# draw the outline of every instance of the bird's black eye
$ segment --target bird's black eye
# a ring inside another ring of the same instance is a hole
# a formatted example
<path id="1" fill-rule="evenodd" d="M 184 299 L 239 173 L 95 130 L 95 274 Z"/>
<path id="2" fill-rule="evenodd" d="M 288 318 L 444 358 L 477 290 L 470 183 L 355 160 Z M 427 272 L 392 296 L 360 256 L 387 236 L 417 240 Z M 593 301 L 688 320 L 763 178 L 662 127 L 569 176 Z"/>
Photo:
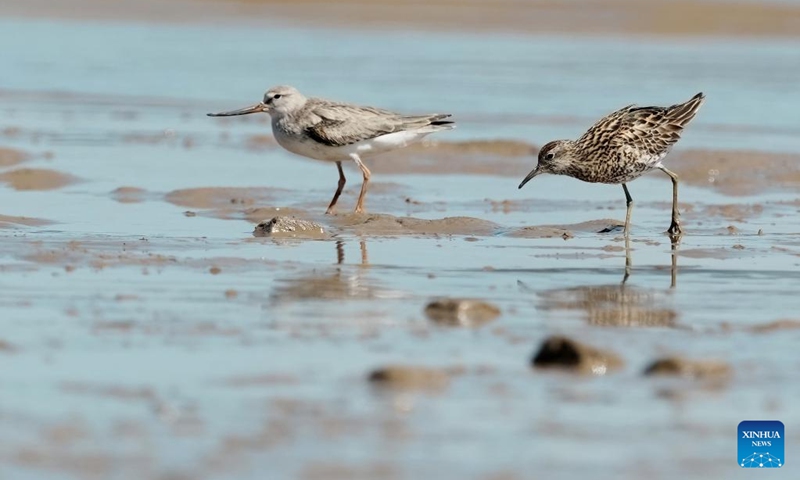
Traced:
<path id="1" fill-rule="evenodd" d="M 546 160 L 552 160 L 554 158 L 554 154 L 552 153 L 547 153 L 545 157 Z"/>
<path id="2" fill-rule="evenodd" d="M 281 95 L 279 94 L 275 94 L 273 97 L 273 99 L 277 99 L 281 98 Z"/>

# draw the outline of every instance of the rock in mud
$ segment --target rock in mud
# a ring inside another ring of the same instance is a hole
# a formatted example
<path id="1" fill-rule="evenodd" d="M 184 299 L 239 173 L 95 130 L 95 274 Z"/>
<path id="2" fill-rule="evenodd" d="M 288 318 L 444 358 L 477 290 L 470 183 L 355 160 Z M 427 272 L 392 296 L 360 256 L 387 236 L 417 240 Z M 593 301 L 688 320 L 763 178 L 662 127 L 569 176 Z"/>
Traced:
<path id="1" fill-rule="evenodd" d="M 727 377 L 731 374 L 731 369 L 729 365 L 723 362 L 714 360 L 693 360 L 677 357 L 665 357 L 654 361 L 644 370 L 644 375 L 649 376 L 669 376 L 686 377 L 696 379 L 715 379 Z"/>
<path id="2" fill-rule="evenodd" d="M 449 382 L 449 376 L 444 370 L 413 366 L 389 366 L 372 371 L 368 378 L 371 383 L 382 386 L 393 388 L 409 390 L 436 390 L 441 389 L 447 386 Z"/>
<path id="3" fill-rule="evenodd" d="M 447 298 L 433 301 L 426 306 L 425 311 L 426 315 L 432 320 L 437 323 L 448 326 L 477 327 L 485 324 L 497 318 L 501 312 L 499 308 L 494 305 L 480 300 L 468 299 Z"/>
<path id="4" fill-rule="evenodd" d="M 623 364 L 622 359 L 612 352 L 600 350 L 580 343 L 567 337 L 551 336 L 544 341 L 532 360 L 532 365 L 537 368 L 555 368 L 582 374 L 602 375 L 621 368 Z"/>
<path id="5" fill-rule="evenodd" d="M 292 217 L 277 216 L 268 221 L 263 221 L 256 226 L 253 233 L 254 237 L 300 238 L 325 238 L 326 234 L 322 226 L 313 222 Z"/>

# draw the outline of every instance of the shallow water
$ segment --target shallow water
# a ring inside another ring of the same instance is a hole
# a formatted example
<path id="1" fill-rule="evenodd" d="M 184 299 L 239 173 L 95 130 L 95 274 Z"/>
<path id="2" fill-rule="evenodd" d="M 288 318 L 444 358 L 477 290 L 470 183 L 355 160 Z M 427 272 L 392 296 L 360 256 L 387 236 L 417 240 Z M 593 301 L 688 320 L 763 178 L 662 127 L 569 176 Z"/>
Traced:
<path id="1" fill-rule="evenodd" d="M 515 187 L 535 159 L 515 177 L 464 175 L 455 160 L 448 175 L 377 174 L 366 206 L 373 212 L 430 219 L 467 215 L 496 223 L 490 230 L 461 235 L 362 234 L 321 215 L 336 184 L 333 166 L 298 159 L 251 137 L 269 133 L 264 119 L 211 120 L 203 113 L 254 103 L 269 84 L 290 83 L 314 94 L 411 111 L 449 111 L 459 116 L 460 128 L 438 139 L 511 138 L 540 144 L 549 139 L 577 136 L 595 117 L 628 103 L 672 103 L 703 90 L 710 97 L 680 147 L 797 153 L 800 149 L 796 126 L 798 42 L 679 42 L 320 31 L 265 25 L 264 29 L 112 24 L 5 19 L 0 22 L 0 146 L 27 151 L 33 158 L 11 168 L 49 168 L 81 179 L 61 189 L 22 191 L 0 187 L 0 214 L 48 219 L 52 224 L 28 227 L 12 223 L 0 230 L 0 341 L 0 387 L 0 478 L 529 478 L 531 471 L 556 472 L 563 478 L 745 478 L 735 463 L 735 427 L 743 419 L 776 418 L 787 424 L 789 455 L 796 442 L 798 379 L 794 352 L 800 328 L 753 334 L 750 327 L 797 315 L 800 288 L 797 195 L 785 189 L 731 198 L 707 187 L 683 186 L 687 234 L 675 252 L 663 232 L 669 219 L 670 182 L 657 173 L 636 181 L 631 275 L 623 286 L 625 254 L 619 232 L 601 235 L 579 223 L 624 217 L 620 187 L 586 185 L 566 178 L 541 177 L 520 192 Z M 531 371 L 528 362 L 541 340 L 560 333 L 619 353 L 626 363 L 622 371 L 594 379 Z M 253 239 L 246 209 L 260 206 L 287 207 L 324 224 L 335 238 L 319 241 Z M 425 319 L 423 307 L 437 296 L 476 297 L 495 303 L 504 314 L 480 329 L 442 328 Z M 724 360 L 735 374 L 725 382 L 649 379 L 640 374 L 648 363 L 665 353 Z M 384 391 L 367 384 L 367 373 L 390 363 L 455 369 L 444 391 Z M 167 203 L 167 192 L 196 187 L 264 187 L 256 197 L 207 196 L 215 208 Z M 523 226 L 562 225 L 573 238 L 524 238 Z M 359 188 L 356 169 L 351 168 L 341 211 L 351 208 Z M 111 192 L 124 185 L 144 189 L 133 202 L 119 202 Z M 747 213 L 733 219 L 714 209 L 729 204 Z"/>

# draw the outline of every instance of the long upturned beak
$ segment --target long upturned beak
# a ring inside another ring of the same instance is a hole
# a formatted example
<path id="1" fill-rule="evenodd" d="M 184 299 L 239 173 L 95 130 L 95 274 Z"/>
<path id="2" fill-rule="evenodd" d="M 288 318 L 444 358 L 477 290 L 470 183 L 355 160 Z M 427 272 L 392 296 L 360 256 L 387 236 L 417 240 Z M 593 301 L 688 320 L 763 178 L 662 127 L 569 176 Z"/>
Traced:
<path id="1" fill-rule="evenodd" d="M 535 177 L 539 175 L 540 173 L 539 167 L 538 166 L 528 174 L 519 185 L 518 189 L 520 189 L 527 183 Z"/>
<path id="2" fill-rule="evenodd" d="M 267 106 L 263 103 L 259 103 L 257 104 L 240 109 L 236 110 L 218 113 L 208 113 L 207 115 L 211 117 L 219 117 L 234 116 L 245 115 L 255 113 L 263 112 L 267 111 Z"/>

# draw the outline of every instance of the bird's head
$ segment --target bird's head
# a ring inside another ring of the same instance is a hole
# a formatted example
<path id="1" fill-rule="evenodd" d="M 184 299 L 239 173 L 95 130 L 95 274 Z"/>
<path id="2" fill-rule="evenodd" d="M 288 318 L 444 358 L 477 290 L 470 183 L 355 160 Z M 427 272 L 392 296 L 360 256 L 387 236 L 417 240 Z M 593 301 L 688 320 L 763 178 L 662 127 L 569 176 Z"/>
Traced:
<path id="1" fill-rule="evenodd" d="M 237 110 L 211 114 L 207 116 L 235 116 L 263 112 L 270 114 L 272 116 L 281 116 L 289 114 L 303 107 L 307 100 L 296 88 L 289 86 L 278 86 L 270 88 L 264 95 L 263 101 L 257 104 Z"/>
<path id="2" fill-rule="evenodd" d="M 528 182 L 538 175 L 547 173 L 552 174 L 562 174 L 566 172 L 572 164 L 574 160 L 573 153 L 573 148 L 574 142 L 567 140 L 556 140 L 545 144 L 540 150 L 538 154 L 538 163 L 535 169 L 528 174 L 519 185 L 520 189 Z"/>

